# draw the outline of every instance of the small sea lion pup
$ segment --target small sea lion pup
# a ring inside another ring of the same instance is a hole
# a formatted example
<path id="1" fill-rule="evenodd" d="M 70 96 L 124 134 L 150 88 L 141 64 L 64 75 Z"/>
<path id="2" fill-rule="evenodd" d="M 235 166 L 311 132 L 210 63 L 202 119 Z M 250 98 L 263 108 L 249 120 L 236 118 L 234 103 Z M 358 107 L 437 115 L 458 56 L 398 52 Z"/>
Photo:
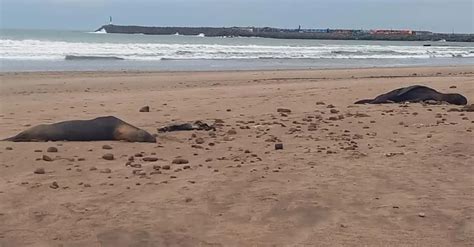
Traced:
<path id="1" fill-rule="evenodd" d="M 41 141 L 94 141 L 117 140 L 121 140 L 131 142 L 156 142 L 156 138 L 144 130 L 140 129 L 112 116 L 107 116 L 105 117 L 100 117 L 90 120 L 77 120 L 67 121 L 51 124 L 44 124 L 33 127 L 24 131 L 13 137 L 5 139 L 4 141 L 24 142 Z"/>
<path id="2" fill-rule="evenodd" d="M 388 103 L 411 102 L 420 102 L 425 101 L 432 100 L 440 102 L 446 102 L 451 104 L 460 105 L 467 105 L 467 98 L 460 94 L 447 94 L 441 93 L 431 88 L 425 86 L 417 85 L 412 86 L 396 89 L 387 93 L 378 96 L 374 99 L 366 99 L 355 102 L 355 104 L 381 104 Z"/>

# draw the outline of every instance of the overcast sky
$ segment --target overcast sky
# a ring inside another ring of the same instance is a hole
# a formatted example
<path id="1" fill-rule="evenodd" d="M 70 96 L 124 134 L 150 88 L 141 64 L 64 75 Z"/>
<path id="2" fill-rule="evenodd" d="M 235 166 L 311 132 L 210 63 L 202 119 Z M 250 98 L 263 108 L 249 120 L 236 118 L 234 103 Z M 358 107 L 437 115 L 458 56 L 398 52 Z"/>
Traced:
<path id="1" fill-rule="evenodd" d="M 473 22 L 474 0 L 0 0 L 1 8 L 1 28 L 10 28 L 55 29 L 78 30 L 93 30 L 107 22 L 109 14 L 113 16 L 115 24 L 125 24 L 167 26 L 266 26 L 296 28 L 299 24 L 304 28 L 403 29 L 426 30 L 441 32 L 454 32 L 474 33 Z"/>

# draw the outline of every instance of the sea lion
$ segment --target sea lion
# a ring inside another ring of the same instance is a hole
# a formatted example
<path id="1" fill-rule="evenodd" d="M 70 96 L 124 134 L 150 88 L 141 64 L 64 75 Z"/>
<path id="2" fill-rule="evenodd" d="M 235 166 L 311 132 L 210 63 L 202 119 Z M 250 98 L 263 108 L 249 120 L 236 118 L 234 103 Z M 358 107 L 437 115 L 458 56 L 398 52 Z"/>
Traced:
<path id="1" fill-rule="evenodd" d="M 208 125 L 208 124 L 201 121 L 196 121 L 193 123 L 173 124 L 158 129 L 158 132 L 165 132 L 182 131 L 199 130 L 203 130 L 207 131 L 214 130 L 215 132 L 216 128 L 212 125 Z"/>
<path id="2" fill-rule="evenodd" d="M 425 101 L 432 100 L 440 102 L 446 102 L 451 104 L 460 105 L 467 105 L 467 98 L 460 94 L 447 94 L 441 93 L 431 88 L 425 86 L 417 85 L 396 89 L 387 93 L 378 96 L 374 99 L 369 99 L 359 100 L 353 104 L 381 104 L 388 103 L 411 102 L 420 102 Z"/>
<path id="3" fill-rule="evenodd" d="M 94 141 L 117 140 L 121 140 L 131 142 L 156 142 L 156 138 L 144 130 L 140 129 L 112 116 L 106 116 L 88 120 L 77 120 L 67 121 L 51 124 L 44 124 L 33 127 L 22 132 L 15 136 L 5 139 L 4 141 L 24 142 L 37 141 Z"/>

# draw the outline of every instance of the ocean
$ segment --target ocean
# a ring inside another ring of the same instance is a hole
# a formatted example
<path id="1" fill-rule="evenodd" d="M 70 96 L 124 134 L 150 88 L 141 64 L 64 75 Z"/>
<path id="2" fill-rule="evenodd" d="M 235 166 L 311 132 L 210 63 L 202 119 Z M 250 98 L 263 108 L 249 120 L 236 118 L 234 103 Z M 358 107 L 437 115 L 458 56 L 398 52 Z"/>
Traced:
<path id="1" fill-rule="evenodd" d="M 474 43 L 463 43 L 436 41 L 430 42 L 397 41 L 291 40 L 256 38 L 187 36 L 177 35 L 143 35 L 113 34 L 85 31 L 18 30 L 17 30 L 3 28 L 0 32 L 0 72 L 38 71 L 78 71 L 135 70 L 180 71 L 279 69 L 335 68 L 390 67 L 405 66 L 434 66 L 457 65 L 474 65 Z M 79 59 L 65 60 L 66 56 L 76 56 L 114 58 L 109 60 L 95 59 Z"/>

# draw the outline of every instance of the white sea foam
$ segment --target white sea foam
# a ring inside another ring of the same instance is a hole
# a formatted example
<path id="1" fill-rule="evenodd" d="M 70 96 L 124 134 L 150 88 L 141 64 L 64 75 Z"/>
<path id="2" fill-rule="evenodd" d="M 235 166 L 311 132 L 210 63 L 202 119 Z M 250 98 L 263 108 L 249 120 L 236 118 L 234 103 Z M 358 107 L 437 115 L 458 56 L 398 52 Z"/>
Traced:
<path id="1" fill-rule="evenodd" d="M 87 33 L 98 34 L 107 34 L 107 31 L 103 28 L 94 32 L 89 32 Z"/>
<path id="2" fill-rule="evenodd" d="M 35 60 L 63 60 L 66 55 L 87 56 L 106 56 L 117 57 L 129 60 L 173 60 L 206 59 L 384 59 L 388 58 L 403 59 L 417 58 L 421 59 L 451 57 L 474 58 L 474 47 L 448 46 L 432 46 L 426 47 L 422 46 L 382 45 L 343 45 L 293 46 L 251 45 L 238 45 L 198 44 L 171 44 L 149 43 L 100 43 L 70 42 L 35 40 L 22 40 L 0 39 L 0 59 Z"/>

